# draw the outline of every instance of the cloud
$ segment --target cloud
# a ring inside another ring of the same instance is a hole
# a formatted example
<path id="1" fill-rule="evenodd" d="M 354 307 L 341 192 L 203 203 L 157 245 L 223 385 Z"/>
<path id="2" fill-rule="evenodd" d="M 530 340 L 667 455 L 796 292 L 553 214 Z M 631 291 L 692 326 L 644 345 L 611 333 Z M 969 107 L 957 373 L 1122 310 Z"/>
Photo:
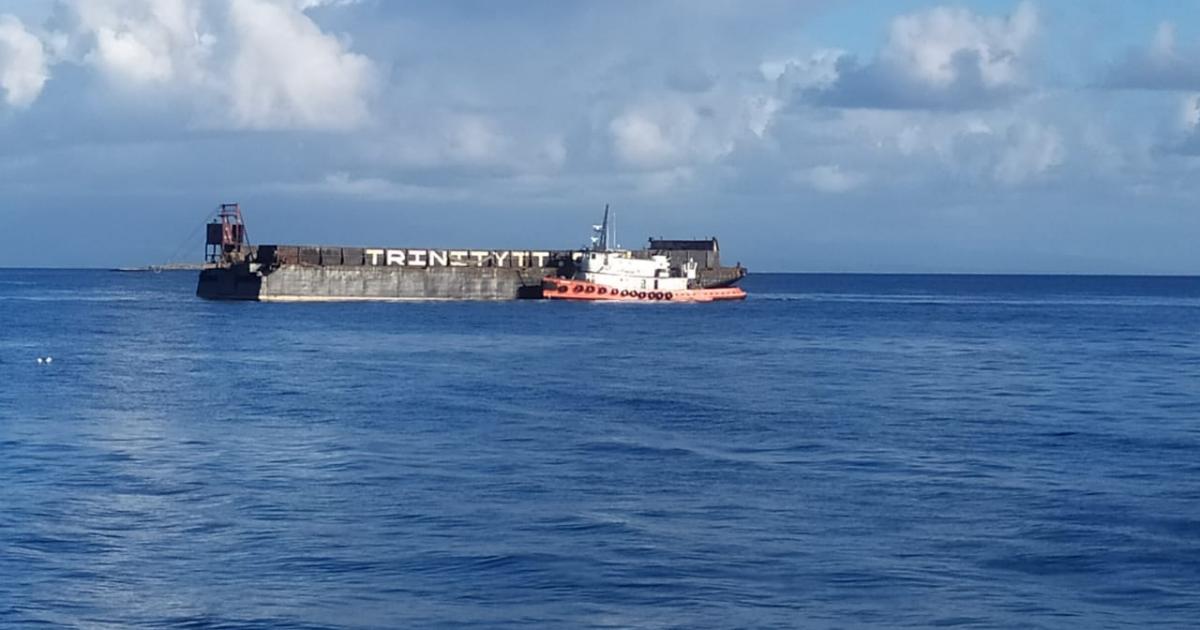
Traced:
<path id="1" fill-rule="evenodd" d="M 497 129 L 493 122 L 481 116 L 461 116 L 448 129 L 446 140 L 447 153 L 455 160 L 467 163 L 485 163 L 501 158 L 508 140 Z"/>
<path id="2" fill-rule="evenodd" d="M 506 119 L 494 115 L 403 109 L 390 112 L 394 117 L 379 122 L 379 133 L 364 138 L 355 146 L 367 165 L 380 165 L 401 170 L 429 172 L 436 169 L 456 169 L 478 173 L 547 173 L 559 171 L 569 158 L 570 150 L 563 136 L 537 121 Z"/>
<path id="3" fill-rule="evenodd" d="M 375 202 L 444 201 L 469 199 L 472 193 L 468 190 L 426 186 L 405 183 L 378 177 L 355 177 L 345 172 L 334 172 L 326 175 L 316 182 L 284 183 L 269 184 L 264 187 L 267 191 L 307 196 L 314 195 L 323 195 L 345 197 Z"/>
<path id="4" fill-rule="evenodd" d="M 1063 140 L 1060 133 L 1050 126 L 1032 123 L 1017 124 L 1007 130 L 1005 139 L 992 167 L 992 175 L 1001 184 L 1016 185 L 1041 178 L 1055 168 L 1061 165 L 1065 158 L 1065 150 Z"/>
<path id="5" fill-rule="evenodd" d="M 1180 45 L 1177 40 L 1175 26 L 1170 22 L 1161 22 L 1149 46 L 1131 50 L 1111 66 L 1101 83 L 1102 87 L 1117 90 L 1131 90 L 1153 92 L 1174 92 L 1178 107 L 1173 124 L 1164 125 L 1167 129 L 1160 129 L 1156 149 L 1164 154 L 1200 155 L 1200 60 L 1200 45 Z"/>
<path id="6" fill-rule="evenodd" d="M 68 56 L 95 69 L 111 80 L 127 87 L 169 83 L 173 81 L 195 84 L 204 82 L 217 37 L 211 26 L 205 23 L 203 5 L 183 0 L 89 0 L 71 3 L 67 36 Z"/>
<path id="7" fill-rule="evenodd" d="M 678 166 L 669 168 L 640 173 L 630 180 L 635 189 L 641 194 L 650 195 L 662 195 L 671 193 L 693 182 L 697 172 L 694 168 L 685 166 Z"/>
<path id="8" fill-rule="evenodd" d="M 237 42 L 237 52 L 230 68 L 229 95 L 233 119 L 242 126 L 260 129 L 283 128 L 340 129 L 357 127 L 368 120 L 367 97 L 373 83 L 373 65 L 365 56 L 346 51 L 340 41 L 324 32 L 302 12 L 284 4 L 262 0 L 239 0 L 230 5 L 230 19 Z M 314 6 L 310 0 L 303 6 Z"/>
<path id="9" fill-rule="evenodd" d="M 671 174 L 657 177 L 661 181 L 686 182 L 692 178 L 679 176 L 680 172 L 691 172 L 690 167 L 718 163 L 734 153 L 739 144 L 759 142 L 764 139 L 781 105 L 779 100 L 757 90 L 740 85 L 720 85 L 701 98 L 683 98 L 660 94 L 623 107 L 610 121 L 606 129 L 617 165 L 622 168 Z"/>
<path id="10" fill-rule="evenodd" d="M 667 87 L 685 93 L 703 93 L 712 88 L 716 83 L 715 78 L 700 68 L 688 66 L 687 67 L 677 68 L 668 71 L 664 82 Z"/>
<path id="11" fill-rule="evenodd" d="M 856 172 L 844 170 L 839 165 L 821 165 L 795 172 L 792 179 L 819 192 L 828 193 L 845 193 L 861 187 L 868 180 L 864 175 Z"/>
<path id="12" fill-rule="evenodd" d="M 1182 127 L 1189 132 L 1195 132 L 1200 126 L 1200 94 L 1191 94 L 1186 97 L 1180 107 L 1180 122 Z"/>
<path id="13" fill-rule="evenodd" d="M 1011 113 L 986 119 L 975 117 L 944 120 L 934 128 L 908 128 L 900 136 L 899 148 L 910 157 L 930 156 L 935 160 L 944 172 L 963 177 L 972 182 L 990 182 L 1006 187 L 1015 187 L 1048 179 L 1067 159 L 1067 144 L 1062 132 L 1050 123 L 1026 120 L 1019 114 Z"/>
<path id="14" fill-rule="evenodd" d="M 1010 109 L 956 112 L 921 110 L 850 109 L 789 112 L 779 117 L 772 130 L 773 148 L 754 160 L 744 156 L 740 171 L 757 173 L 759 190 L 772 186 L 772 181 L 784 181 L 823 193 L 844 193 L 861 190 L 909 195 L 922 190 L 946 190 L 960 187 L 977 191 L 1020 188 L 1083 174 L 1079 169 L 1103 167 L 1096 162 L 1110 163 L 1117 159 L 1099 153 L 1112 151 L 1107 128 L 1104 136 L 1097 136 L 1096 126 L 1084 121 L 1072 122 L 1071 109 L 1061 102 L 1033 100 Z M 1070 156 L 1086 154 L 1090 160 L 1077 161 L 1075 171 L 1066 170 Z"/>
<path id="15" fill-rule="evenodd" d="M 837 49 L 820 50 L 805 58 L 791 58 L 780 60 L 766 60 L 759 65 L 759 72 L 765 80 L 779 83 L 784 92 L 792 92 L 797 90 L 826 89 L 832 86 L 838 80 L 838 61 L 848 53 Z"/>
<path id="16" fill-rule="evenodd" d="M 677 161 L 681 158 L 695 126 L 695 115 L 690 109 L 684 109 L 680 118 L 670 117 L 661 120 L 649 113 L 636 111 L 627 112 L 614 119 L 609 126 L 618 158 L 627 164 L 650 167 Z"/>
<path id="17" fill-rule="evenodd" d="M 1111 68 L 1104 83 L 1107 87 L 1125 89 L 1181 91 L 1200 90 L 1200 47 L 1193 46 L 1184 48 L 1177 45 L 1174 25 L 1168 21 L 1159 25 L 1152 43 L 1148 48 L 1132 50 Z"/>
<path id="18" fill-rule="evenodd" d="M 1200 155 L 1200 94 L 1193 93 L 1183 96 L 1179 104 L 1177 124 L 1172 138 L 1164 142 L 1161 148 L 1167 153 L 1186 155 Z"/>
<path id="19" fill-rule="evenodd" d="M 609 127 L 616 155 L 621 162 L 638 168 L 653 169 L 677 165 L 697 159 L 710 160 L 729 151 L 729 146 L 708 132 L 705 118 L 712 113 L 684 103 L 658 102 L 629 109 L 612 120 Z"/>
<path id="20" fill-rule="evenodd" d="M 1031 4 L 1023 3 L 1010 16 L 1003 18 L 980 16 L 964 8 L 940 7 L 919 13 L 897 17 L 891 24 L 887 41 L 874 60 L 863 61 L 850 54 L 843 54 L 831 60 L 828 55 L 818 64 L 810 64 L 809 72 L 817 78 L 800 84 L 799 93 L 803 99 L 820 105 L 851 108 L 908 109 L 944 109 L 957 110 L 991 107 L 1027 90 L 1026 74 L 1031 45 L 1038 30 L 1038 15 Z M 786 71 L 780 78 L 789 78 Z"/>
<path id="21" fill-rule="evenodd" d="M 343 130 L 361 126 L 370 120 L 368 101 L 375 88 L 375 66 L 366 56 L 348 51 L 346 43 L 323 31 L 304 11 L 321 5 L 347 3 L 312 0 L 227 0 L 223 2 L 193 2 L 186 0 L 75 0 L 67 5 L 64 30 L 59 33 L 63 59 L 93 68 L 126 92 L 175 98 L 192 108 L 199 122 L 210 126 L 246 129 L 290 129 Z"/>
<path id="22" fill-rule="evenodd" d="M 10 106 L 17 108 L 28 108 L 39 96 L 49 76 L 46 56 L 42 43 L 34 34 L 27 30 L 20 20 L 10 15 L 0 15 L 0 89 L 3 93 L 4 101 Z"/>

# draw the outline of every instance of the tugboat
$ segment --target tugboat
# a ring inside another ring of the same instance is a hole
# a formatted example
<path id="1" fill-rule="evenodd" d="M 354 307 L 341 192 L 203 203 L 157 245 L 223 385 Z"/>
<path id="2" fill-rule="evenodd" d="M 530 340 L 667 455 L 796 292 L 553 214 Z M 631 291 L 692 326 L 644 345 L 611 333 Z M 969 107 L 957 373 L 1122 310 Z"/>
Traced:
<path id="1" fill-rule="evenodd" d="M 666 302 L 706 302 L 744 299 L 747 293 L 739 287 L 704 288 L 697 282 L 697 263 L 690 259 L 675 269 L 671 267 L 668 257 L 664 255 L 652 255 L 647 258 L 635 258 L 630 251 L 619 249 L 613 240 L 609 209 L 606 204 L 603 223 L 593 226 L 594 233 L 590 245 L 579 262 L 577 272 L 570 278 L 549 276 L 542 279 L 543 298 L 591 301 Z"/>

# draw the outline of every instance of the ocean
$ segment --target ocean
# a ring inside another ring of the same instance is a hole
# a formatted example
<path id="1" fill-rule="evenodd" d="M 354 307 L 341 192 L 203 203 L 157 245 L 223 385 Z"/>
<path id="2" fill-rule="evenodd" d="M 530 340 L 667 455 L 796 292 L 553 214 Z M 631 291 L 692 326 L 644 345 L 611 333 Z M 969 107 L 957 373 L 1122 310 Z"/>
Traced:
<path id="1" fill-rule="evenodd" d="M 0 269 L 0 628 L 744 628 L 1189 628 L 1200 621 L 1200 278 L 751 274 L 745 302 L 708 305 L 436 302 L 400 304 L 272 304 L 209 302 L 194 298 L 195 274 Z"/>

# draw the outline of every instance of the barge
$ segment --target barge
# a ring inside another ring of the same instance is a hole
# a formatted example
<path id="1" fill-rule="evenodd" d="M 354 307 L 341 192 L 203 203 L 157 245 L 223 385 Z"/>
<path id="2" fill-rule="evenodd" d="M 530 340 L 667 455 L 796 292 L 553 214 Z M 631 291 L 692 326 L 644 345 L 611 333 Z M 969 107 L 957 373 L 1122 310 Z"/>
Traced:
<path id="1" fill-rule="evenodd" d="M 324 301 L 481 300 L 538 299 L 543 298 L 543 281 L 551 277 L 571 278 L 577 273 L 588 250 L 517 250 L 325 246 L 315 245 L 250 245 L 239 204 L 221 204 L 215 219 L 206 228 L 206 263 L 199 275 L 196 294 L 207 299 L 297 302 Z M 695 265 L 695 284 L 702 288 L 730 287 L 746 274 L 746 268 L 721 266 L 718 240 L 714 238 L 701 240 L 649 239 L 647 248 L 628 252 L 633 258 L 663 257 L 671 267 L 681 269 L 690 262 Z"/>

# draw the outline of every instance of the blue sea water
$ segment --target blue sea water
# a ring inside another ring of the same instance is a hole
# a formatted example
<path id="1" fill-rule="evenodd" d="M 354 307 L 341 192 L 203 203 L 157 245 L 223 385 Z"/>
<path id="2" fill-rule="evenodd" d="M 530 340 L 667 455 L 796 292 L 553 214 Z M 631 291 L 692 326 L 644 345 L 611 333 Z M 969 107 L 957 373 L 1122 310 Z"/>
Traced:
<path id="1" fill-rule="evenodd" d="M 0 626 L 18 628 L 404 628 L 408 627 L 781 628 L 1040 628 L 1197 627 L 1200 619 L 1200 278 L 751 275 L 746 302 L 708 305 L 614 305 L 553 303 L 271 304 L 206 302 L 193 297 L 194 274 L 0 270 Z"/>

